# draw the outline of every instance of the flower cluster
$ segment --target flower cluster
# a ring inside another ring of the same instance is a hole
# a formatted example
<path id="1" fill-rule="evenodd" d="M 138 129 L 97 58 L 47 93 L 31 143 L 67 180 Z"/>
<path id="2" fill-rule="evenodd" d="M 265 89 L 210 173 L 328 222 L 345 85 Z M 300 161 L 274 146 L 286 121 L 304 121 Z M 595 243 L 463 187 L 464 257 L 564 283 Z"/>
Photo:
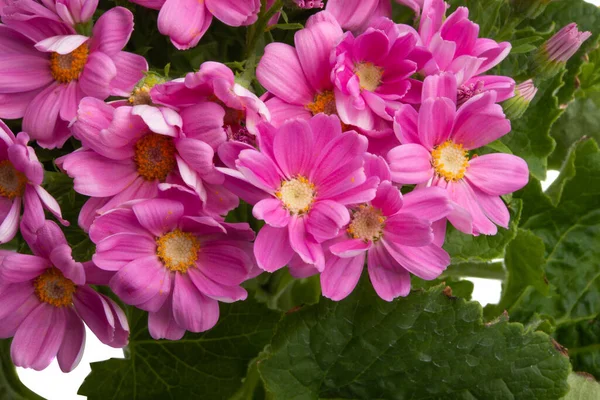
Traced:
<path id="1" fill-rule="evenodd" d="M 0 251 L 0 338 L 14 337 L 11 352 L 16 365 L 42 370 L 56 357 L 63 372 L 74 368 L 81 357 L 85 340 L 84 322 L 104 343 L 120 348 L 128 343 L 128 323 L 120 306 L 88 285 L 107 285 L 123 303 L 148 311 L 149 333 L 156 339 L 179 340 L 187 331 L 201 332 L 214 327 L 219 317 L 219 302 L 243 301 L 248 294 L 241 284 L 264 271 L 272 272 L 287 266 L 295 278 L 320 274 L 323 295 L 338 302 L 353 292 L 365 266 L 376 293 L 387 302 L 410 293 L 411 274 L 425 280 L 437 279 L 451 262 L 443 246 L 448 222 L 467 235 L 492 235 L 509 224 L 509 211 L 502 197 L 528 184 L 528 165 L 517 156 L 481 149 L 511 132 L 511 124 L 499 103 L 509 100 L 507 107 L 520 116 L 537 91 L 530 80 L 516 87 L 513 78 L 486 74 L 510 53 L 511 44 L 481 37 L 464 6 L 448 15 L 444 0 L 398 0 L 421 16 L 418 29 L 390 20 L 391 0 L 329 1 L 294 35 L 294 46 L 277 42 L 268 44 L 256 68 L 257 81 L 268 91 L 260 97 L 236 81 L 234 73 L 222 63 L 206 62 L 185 77 L 171 80 L 149 72 L 145 58 L 123 50 L 133 30 L 133 15 L 126 8 L 114 7 L 93 22 L 96 0 L 18 0 L 0 5 L 0 118 L 23 118 L 23 131 L 15 136 L 4 123 L 0 124 L 0 192 L 2 208 L 0 243 L 11 241 L 19 231 L 35 255 Z M 231 26 L 251 25 L 259 19 L 260 0 L 131 0 L 143 6 L 159 9 L 158 28 L 179 50 L 196 46 L 214 17 Z M 41 187 L 45 169 L 28 143 L 31 138 L 42 148 L 61 148 L 70 137 L 78 145 L 55 161 L 60 170 L 72 178 L 74 191 L 89 198 L 78 213 L 78 224 L 96 246 L 92 261 L 76 262 L 58 225 L 44 217 L 45 208 L 66 226 L 57 201 Z M 588 36 L 569 25 L 541 49 L 552 62 L 564 63 Z M 229 223 L 225 218 L 241 201 L 251 204 L 253 217 L 265 224 L 255 233 L 247 222 Z M 295 1 L 297 7 L 320 9 L 322 1 Z"/>

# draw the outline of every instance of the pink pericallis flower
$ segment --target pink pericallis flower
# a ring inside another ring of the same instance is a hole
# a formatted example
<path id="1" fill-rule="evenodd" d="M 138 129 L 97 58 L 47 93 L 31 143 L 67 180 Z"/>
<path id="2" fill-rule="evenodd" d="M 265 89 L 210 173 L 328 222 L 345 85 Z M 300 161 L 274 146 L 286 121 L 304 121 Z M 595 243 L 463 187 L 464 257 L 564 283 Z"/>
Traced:
<path id="1" fill-rule="evenodd" d="M 60 229 L 54 222 L 47 221 L 36 233 L 30 245 L 35 255 L 27 255 L 9 251 L 0 250 L 0 338 L 14 337 L 11 346 L 11 357 L 16 366 L 38 370 L 45 369 L 55 357 L 62 371 L 69 372 L 77 366 L 83 354 L 85 343 L 85 323 L 103 343 L 116 348 L 124 347 L 128 343 L 129 329 L 125 314 L 115 302 L 87 286 L 96 283 L 87 277 L 87 272 L 93 275 L 96 268 L 91 262 L 82 264 L 73 260 L 70 247 Z"/>
<path id="2" fill-rule="evenodd" d="M 341 40 L 343 33 L 341 28 L 332 15 L 324 11 L 311 16 L 308 20 L 304 29 L 299 30 L 294 36 L 295 47 L 282 43 L 272 43 L 266 46 L 264 54 L 257 67 L 256 72 L 257 79 L 269 92 L 272 97 L 265 102 L 271 114 L 271 123 L 277 127 L 287 120 L 295 118 L 308 119 L 312 116 L 321 113 L 332 115 L 337 113 L 336 106 L 336 99 L 333 92 L 334 86 L 331 80 L 332 65 L 331 58 L 334 47 Z"/>
<path id="3" fill-rule="evenodd" d="M 261 0 L 136 0 L 129 0 L 135 3 L 150 8 L 160 10 L 158 18 L 158 28 L 161 33 L 170 37 L 171 41 L 176 48 L 182 50 L 195 47 L 211 25 L 213 16 L 225 24 L 231 26 L 245 26 L 254 24 L 257 20 L 261 5 Z"/>
<path id="4" fill-rule="evenodd" d="M 242 150 L 236 163 L 239 170 L 249 182 L 266 192 L 266 198 L 258 202 L 253 209 L 253 215 L 258 219 L 264 220 L 266 224 L 258 233 L 254 249 L 259 267 L 270 272 L 277 270 L 289 263 L 290 271 L 294 276 L 305 276 L 324 269 L 324 257 L 321 243 L 336 236 L 341 228 L 349 222 L 349 213 L 345 205 L 369 201 L 374 195 L 377 178 L 367 180 L 363 167 L 363 160 L 367 146 L 367 139 L 353 131 L 342 133 L 338 117 L 320 114 L 307 121 L 293 120 L 285 123 L 278 129 L 265 125 L 260 125 L 259 150 Z"/>
<path id="5" fill-rule="evenodd" d="M 73 27 L 75 27 L 80 24 L 85 24 L 91 20 L 98 5 L 98 0 L 55 0 L 55 2 L 49 1 L 44 2 L 45 6 L 52 9 L 63 21 Z"/>
<path id="6" fill-rule="evenodd" d="M 561 62 L 566 62 L 577 52 L 585 40 L 592 36 L 592 33 L 587 31 L 583 32 L 579 31 L 576 23 L 571 23 L 564 27 L 547 41 L 541 48 L 547 53 L 547 56 L 550 61 Z"/>
<path id="7" fill-rule="evenodd" d="M 454 73 L 457 79 L 459 94 L 458 100 L 459 104 L 466 102 L 471 97 L 489 90 L 495 90 L 498 103 L 513 96 L 515 83 L 512 77 L 481 75 L 502 61 L 509 53 L 512 45 L 508 42 L 498 43 L 491 39 L 479 38 L 479 26 L 468 19 L 469 11 L 466 7 L 459 7 L 456 11 L 446 18 L 447 4 L 442 0 L 425 0 L 419 28 L 420 41 L 432 54 L 433 58 L 425 66 L 422 71 L 427 76 L 446 71 Z"/>
<path id="8" fill-rule="evenodd" d="M 381 180 L 375 198 L 369 202 L 352 207 L 352 214 L 349 224 L 340 232 L 339 236 L 327 244 L 325 268 L 320 276 L 322 291 L 324 296 L 336 301 L 342 300 L 350 294 L 355 287 L 361 275 L 366 260 L 369 276 L 375 290 L 382 299 L 390 301 L 399 296 L 407 296 L 410 290 L 410 273 L 426 280 L 436 279 L 450 263 L 450 256 L 440 247 L 444 238 L 444 232 L 435 232 L 432 223 L 446 217 L 452 208 L 445 190 L 438 188 L 419 188 L 403 196 L 398 188 L 391 184 L 389 167 L 381 157 L 369 156 L 366 160 L 365 168 L 369 175 L 376 175 Z"/>
<path id="9" fill-rule="evenodd" d="M 86 230 L 96 216 L 130 200 L 156 197 L 160 182 L 188 186 L 199 195 L 205 206 L 205 211 L 214 214 L 226 213 L 237 206 L 238 198 L 223 187 L 224 175 L 216 170 L 213 162 L 214 152 L 210 145 L 198 139 L 186 137 L 181 131 L 181 118 L 174 110 L 143 105 L 133 107 L 125 106 L 115 108 L 97 99 L 85 98 L 80 103 L 77 118 L 72 127 L 74 136 L 82 142 L 82 148 L 57 160 L 57 164 L 74 179 L 74 189 L 79 193 L 92 197 L 82 208 L 79 218 L 79 225 Z"/>
<path id="10" fill-rule="evenodd" d="M 248 90 L 235 82 L 235 77 L 232 71 L 223 64 L 215 62 L 205 62 L 200 67 L 199 71 L 194 73 L 188 73 L 186 77 L 156 85 L 150 92 L 152 102 L 170 107 L 179 112 L 182 120 L 182 128 L 187 138 L 199 139 L 209 144 L 227 166 L 234 167 L 235 158 L 241 149 L 252 148 L 255 143 L 256 127 L 257 123 L 270 121 L 270 113 L 266 106 L 258 97 Z"/>
<path id="11" fill-rule="evenodd" d="M 323 8 L 324 6 L 323 1 L 321 0 L 294 0 L 294 3 L 300 8 L 304 9 Z"/>
<path id="12" fill-rule="evenodd" d="M 186 331 L 199 332 L 213 328 L 219 317 L 219 301 L 230 302 L 246 299 L 248 293 L 239 285 L 246 280 L 257 275 L 257 269 L 252 254 L 252 242 L 254 234 L 247 224 L 227 224 L 206 216 L 186 215 L 184 205 L 178 201 L 166 199 L 151 199 L 136 202 L 110 211 L 97 218 L 90 229 L 90 238 L 96 245 L 96 253 L 92 259 L 102 269 L 116 272 L 109 283 L 112 290 L 127 304 L 149 311 L 149 331 L 153 338 L 179 340 Z"/>
<path id="13" fill-rule="evenodd" d="M 403 184 L 419 184 L 446 188 L 456 208 L 447 218 L 457 228 L 465 233 L 493 235 L 497 233 L 496 224 L 506 228 L 510 218 L 508 210 L 500 196 L 519 190 L 527 184 L 529 176 L 527 163 L 514 155 L 500 153 L 469 157 L 469 151 L 486 145 L 508 133 L 511 128 L 510 121 L 506 119 L 501 106 L 496 104 L 496 93 L 492 91 L 474 96 L 457 110 L 456 79 L 452 73 L 444 73 L 438 76 L 429 76 L 424 80 L 423 99 L 419 112 L 407 105 L 402 107 L 395 116 L 395 131 L 402 145 L 391 150 L 388 155 L 393 181 Z"/>
<path id="14" fill-rule="evenodd" d="M 343 28 L 358 33 L 363 32 L 369 25 L 374 20 L 380 17 L 392 18 L 392 7 L 391 0 L 329 0 L 326 6 L 326 10 L 331 13 Z M 423 6 L 423 0 L 394 0 L 399 4 L 404 5 L 412 9 L 418 17 Z"/>
<path id="15" fill-rule="evenodd" d="M 36 231 L 45 222 L 44 207 L 64 224 L 68 226 L 68 222 L 62 219 L 60 207 L 56 200 L 41 186 L 44 175 L 44 170 L 42 165 L 38 160 L 33 148 L 27 145 L 30 138 L 27 133 L 21 132 L 15 137 L 11 130 L 0 120 L 0 205 L 2 209 L 0 216 L 0 243 L 5 243 L 13 239 L 19 227 L 19 221 L 21 220 L 21 229 L 24 233 Z M 23 207 L 23 218 L 21 219 L 21 211 Z"/>
<path id="16" fill-rule="evenodd" d="M 419 54 L 415 60 L 412 53 L 416 54 L 417 36 L 412 28 L 396 25 L 390 20 L 382 18 L 360 35 L 355 38 L 349 31 L 335 49 L 335 64 L 332 76 L 335 87 L 334 91 L 338 115 L 343 123 L 356 126 L 366 130 L 374 129 L 378 120 L 391 121 L 394 111 L 400 107 L 400 101 L 412 103 L 414 98 L 420 98 L 421 82 L 409 79 L 419 68 L 419 64 L 424 64 L 423 56 L 428 59 L 427 55 Z"/>
<path id="17" fill-rule="evenodd" d="M 69 122 L 76 116 L 78 102 L 86 95 L 104 100 L 111 95 L 128 95 L 147 69 L 147 63 L 143 57 L 122 51 L 133 30 L 133 14 L 122 6 L 114 8 L 103 14 L 94 25 L 91 37 L 76 35 L 73 27 L 66 23 L 53 12 L 35 1 L 23 0 L 1 8 L 0 14 L 4 25 L 0 25 L 0 56 L 4 60 L 0 67 L 0 118 L 23 118 L 23 128 L 40 146 L 48 148 L 61 147 L 71 134 L 68 128 Z M 74 1 L 69 10 L 74 12 Z M 90 11 L 84 13 L 86 18 Z"/>

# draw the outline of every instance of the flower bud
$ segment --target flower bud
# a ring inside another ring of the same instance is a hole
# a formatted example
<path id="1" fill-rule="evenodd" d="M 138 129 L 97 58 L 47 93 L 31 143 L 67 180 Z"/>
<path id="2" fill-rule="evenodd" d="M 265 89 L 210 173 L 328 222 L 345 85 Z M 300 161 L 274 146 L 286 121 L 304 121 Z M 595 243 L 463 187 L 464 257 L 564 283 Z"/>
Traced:
<path id="1" fill-rule="evenodd" d="M 577 27 L 577 23 L 571 23 L 563 28 L 551 38 L 543 44 L 539 51 L 535 54 L 534 59 L 536 66 L 536 73 L 546 78 L 554 76 L 579 49 L 584 41 L 592 35 L 591 32 L 580 32 Z"/>
<path id="2" fill-rule="evenodd" d="M 524 114 L 533 98 L 534 98 L 538 90 L 534 85 L 532 80 L 530 79 L 521 83 L 515 87 L 515 96 L 507 100 L 503 104 L 503 108 L 506 115 L 510 120 L 515 120 L 519 118 Z"/>
<path id="3" fill-rule="evenodd" d="M 323 8 L 324 4 L 322 0 L 293 0 L 294 3 L 300 8 L 304 9 Z"/>

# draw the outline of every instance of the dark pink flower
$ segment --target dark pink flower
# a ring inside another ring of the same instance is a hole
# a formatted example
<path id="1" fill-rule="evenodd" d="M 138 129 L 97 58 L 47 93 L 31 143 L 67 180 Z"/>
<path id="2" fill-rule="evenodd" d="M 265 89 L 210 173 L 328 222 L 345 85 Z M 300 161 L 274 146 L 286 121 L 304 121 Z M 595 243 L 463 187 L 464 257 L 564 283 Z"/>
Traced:
<path id="1" fill-rule="evenodd" d="M 251 25 L 256 22 L 261 5 L 261 0 L 139 0 L 129 0 L 135 3 L 150 8 L 160 10 L 158 20 L 158 28 L 161 33 L 170 37 L 171 41 L 176 48 L 183 50 L 196 46 L 211 24 L 213 17 L 230 26 L 242 26 Z"/>
<path id="2" fill-rule="evenodd" d="M 56 200 L 41 186 L 44 175 L 44 170 L 42 165 L 38 160 L 33 148 L 28 145 L 29 137 L 27 133 L 21 132 L 15 137 L 11 130 L 0 120 L 0 243 L 5 243 L 13 239 L 19 228 L 20 219 L 23 233 L 36 231 L 45 222 L 44 208 L 48 210 L 67 226 L 68 222 L 62 219 L 60 207 Z M 23 208 L 23 217 L 21 220 L 21 212 Z"/>
<path id="3" fill-rule="evenodd" d="M 377 178 L 367 180 L 363 167 L 363 159 L 367 146 L 367 139 L 353 131 L 342 132 L 338 117 L 319 114 L 308 121 L 300 120 L 287 121 L 278 129 L 265 125 L 260 125 L 259 150 L 242 150 L 237 161 L 237 168 L 249 182 L 266 192 L 265 197 L 254 206 L 253 215 L 267 224 L 259 231 L 254 250 L 259 267 L 270 272 L 288 265 L 295 276 L 305 276 L 324 269 L 324 257 L 321 243 L 336 236 L 339 230 L 349 222 L 349 213 L 345 205 L 366 202 L 374 196 Z"/>
<path id="4" fill-rule="evenodd" d="M 23 128 L 40 146 L 48 148 L 61 147 L 71 134 L 68 128 L 69 122 L 76 116 L 78 102 L 86 95 L 104 100 L 111 95 L 127 95 L 148 68 L 144 57 L 122 51 L 133 30 L 133 15 L 126 8 L 116 7 L 103 14 L 94 25 L 91 37 L 76 34 L 74 28 L 65 22 L 53 11 L 32 0 L 21 0 L 1 8 L 0 13 L 4 25 L 0 25 L 0 79 L 0 118 L 23 118 Z M 62 10 L 77 14 L 79 18 L 87 18 L 90 11 L 77 10 L 74 1 L 69 7 L 61 8 L 60 3 L 56 4 L 56 11 Z M 89 8 L 94 2 L 84 4 Z"/>
<path id="5" fill-rule="evenodd" d="M 403 196 L 398 188 L 390 184 L 391 174 L 385 161 L 381 157 L 367 156 L 365 166 L 368 175 L 377 177 L 381 180 L 375 198 L 368 202 L 351 207 L 352 211 L 350 221 L 335 239 L 325 244 L 327 248 L 325 268 L 320 277 L 323 295 L 336 301 L 342 300 L 352 292 L 358 282 L 366 261 L 370 279 L 375 290 L 382 299 L 390 301 L 399 296 L 406 296 L 410 291 L 410 273 L 428 281 L 437 278 L 450 263 L 450 256 L 441 248 L 444 238 L 444 230 L 435 233 L 433 223 L 446 217 L 452 208 L 446 192 L 440 188 L 419 188 Z"/>
<path id="6" fill-rule="evenodd" d="M 30 245 L 35 255 L 27 255 L 9 251 L 0 250 L 0 338 L 14 337 L 11 346 L 11 357 L 16 366 L 41 370 L 45 368 L 56 358 L 62 371 L 69 372 L 77 366 L 83 353 L 85 344 L 85 323 L 103 343 L 116 348 L 124 347 L 128 343 L 129 330 L 126 316 L 117 304 L 107 297 L 95 291 L 87 285 L 97 283 L 86 278 L 87 270 L 94 274 L 95 267 L 91 262 L 83 264 L 72 260 L 71 249 L 59 227 L 51 221 L 47 221 L 30 239 Z"/>
<path id="7" fill-rule="evenodd" d="M 418 184 L 445 188 L 456 208 L 447 219 L 457 228 L 466 233 L 493 235 L 497 233 L 497 225 L 508 227 L 510 215 L 500 196 L 514 192 L 527 184 L 529 177 L 528 167 L 525 161 L 513 155 L 500 153 L 469 157 L 469 151 L 486 145 L 508 133 L 511 128 L 510 121 L 505 116 L 500 105 L 496 104 L 496 92 L 490 91 L 474 96 L 457 110 L 456 79 L 451 72 L 427 77 L 424 83 L 422 103 L 418 113 L 412 106 L 403 106 L 395 115 L 395 131 L 402 145 L 391 150 L 388 155 L 393 181 L 403 184 Z"/>
<path id="8" fill-rule="evenodd" d="M 149 331 L 154 339 L 180 340 L 186 331 L 199 332 L 213 328 L 219 317 L 219 301 L 230 302 L 246 299 L 247 293 L 239 284 L 259 273 L 252 255 L 253 232 L 247 224 L 228 224 L 206 216 L 186 215 L 186 208 L 182 202 L 168 199 L 152 199 L 130 203 L 106 213 L 96 219 L 90 230 L 90 237 L 96 245 L 96 253 L 93 258 L 98 267 L 115 273 L 109 283 L 112 290 L 127 304 L 149 311 Z"/>

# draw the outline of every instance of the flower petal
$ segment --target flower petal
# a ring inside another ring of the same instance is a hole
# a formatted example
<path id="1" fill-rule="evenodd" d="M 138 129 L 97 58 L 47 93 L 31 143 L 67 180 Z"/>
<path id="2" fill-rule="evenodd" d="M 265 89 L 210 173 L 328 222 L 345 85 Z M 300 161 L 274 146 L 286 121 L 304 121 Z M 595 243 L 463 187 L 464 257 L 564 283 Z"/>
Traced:
<path id="1" fill-rule="evenodd" d="M 176 323 L 180 326 L 192 332 L 203 332 L 213 327 L 218 320 L 219 314 L 219 309 L 218 302 L 203 295 L 194 285 L 187 274 L 176 273 L 173 291 L 173 313 Z"/>
<path id="2" fill-rule="evenodd" d="M 92 38 L 90 46 L 90 52 L 101 52 L 109 56 L 113 56 L 119 53 L 126 45 L 132 33 L 134 20 L 133 15 L 130 11 L 123 7 L 115 7 L 102 14 L 94 24 L 92 34 Z"/>
<path id="3" fill-rule="evenodd" d="M 277 228 L 266 225 L 259 230 L 254 245 L 254 253 L 259 267 L 264 270 L 269 272 L 273 272 L 283 267 L 290 262 L 294 252 L 290 244 L 287 228 Z"/>
<path id="4" fill-rule="evenodd" d="M 347 258 L 342 258 L 334 256 L 329 256 L 324 269 L 320 276 L 322 292 L 323 296 L 335 301 L 340 301 L 347 297 L 355 288 L 360 278 L 362 272 L 365 259 L 365 254 Z"/>
<path id="5" fill-rule="evenodd" d="M 184 208 L 181 202 L 164 199 L 152 199 L 133 205 L 132 208 L 140 224 L 155 236 L 159 236 L 174 229 L 182 216 L 184 212 Z"/>
<path id="6" fill-rule="evenodd" d="M 368 252 L 368 271 L 371 282 L 377 294 L 384 300 L 389 302 L 393 301 L 396 297 L 409 295 L 411 285 L 410 280 L 410 274 L 397 263 L 382 245 L 376 245 Z"/>
<path id="7" fill-rule="evenodd" d="M 528 183 L 529 177 L 529 172 L 527 164 L 524 160 L 514 155 L 499 153 L 494 154 L 488 154 L 471 159 L 466 172 L 466 176 L 467 180 L 482 191 L 491 195 L 503 195 L 512 193 L 522 188 Z"/>

